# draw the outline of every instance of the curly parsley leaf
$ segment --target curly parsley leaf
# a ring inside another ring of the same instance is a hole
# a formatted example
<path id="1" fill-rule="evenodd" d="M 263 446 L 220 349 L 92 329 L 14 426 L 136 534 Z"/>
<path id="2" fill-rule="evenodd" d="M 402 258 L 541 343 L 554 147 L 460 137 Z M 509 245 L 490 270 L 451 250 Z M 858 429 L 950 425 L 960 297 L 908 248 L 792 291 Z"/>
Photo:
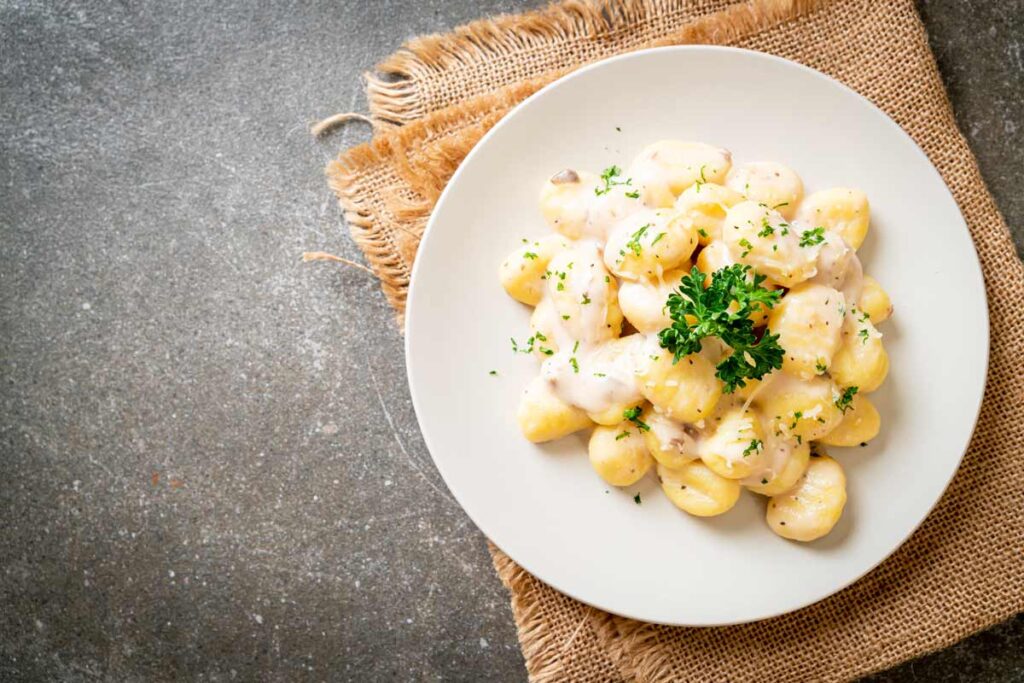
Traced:
<path id="1" fill-rule="evenodd" d="M 716 336 L 733 349 L 733 353 L 717 364 L 716 376 L 725 383 L 724 390 L 728 394 L 747 385 L 747 380 L 761 378 L 773 370 L 781 368 L 784 352 L 778 341 L 779 335 L 766 332 L 758 339 L 750 316 L 759 307 L 771 308 L 781 299 L 781 291 L 763 288 L 765 276 L 751 273 L 749 266 L 736 264 L 714 272 L 709 287 L 704 288 L 705 275 L 695 267 L 681 280 L 677 290 L 669 295 L 666 306 L 673 323 L 659 333 L 659 344 L 673 353 L 673 363 L 702 349 L 702 340 L 707 337 Z"/>

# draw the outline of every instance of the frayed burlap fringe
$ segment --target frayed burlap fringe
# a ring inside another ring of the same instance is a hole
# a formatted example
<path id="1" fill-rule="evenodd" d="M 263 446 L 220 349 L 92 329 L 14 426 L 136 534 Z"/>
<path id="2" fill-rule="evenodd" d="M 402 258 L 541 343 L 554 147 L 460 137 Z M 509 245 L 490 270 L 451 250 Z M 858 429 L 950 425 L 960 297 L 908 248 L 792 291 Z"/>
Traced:
<path id="1" fill-rule="evenodd" d="M 766 0 L 740 4 L 732 0 L 568 0 L 531 13 L 481 20 L 458 28 L 450 34 L 425 36 L 412 40 L 376 67 L 376 72 L 365 75 L 371 115 L 384 124 L 403 124 L 415 121 L 438 109 L 508 85 L 545 76 L 548 83 L 566 72 L 566 61 L 576 66 L 633 50 L 668 44 L 695 43 L 719 44 L 762 27 L 784 21 L 812 10 L 826 0 Z M 432 102 L 431 85 L 437 80 L 459 80 L 459 72 L 487 71 L 489 77 L 451 97 Z M 488 68 L 496 60 L 514 61 L 514 68 L 497 73 Z M 672 28 L 681 28 L 682 34 L 672 35 Z"/>
<path id="2" fill-rule="evenodd" d="M 650 46 L 683 43 L 725 44 L 772 53 L 821 70 L 870 98 L 916 139 L 944 177 L 967 220 L 983 269 L 989 298 L 992 340 L 988 384 L 976 432 L 959 472 L 938 506 L 908 542 L 880 567 L 844 591 L 804 610 L 763 622 L 719 629 L 668 628 L 627 620 L 580 604 L 538 581 L 491 545 L 495 568 L 508 589 L 530 678 L 534 681 L 845 680 L 945 646 L 1024 608 L 1024 434 L 1021 423 L 1024 383 L 1018 360 L 1024 352 L 1024 269 L 1015 254 L 1007 228 L 986 189 L 963 137 L 959 134 L 912 0 L 755 0 L 747 3 L 728 0 L 573 0 L 531 14 L 472 24 L 449 35 L 420 38 L 383 63 L 367 85 L 379 133 L 371 143 L 347 151 L 327 171 L 353 233 L 401 320 L 410 271 L 429 212 L 457 166 L 481 137 L 516 104 L 559 76 L 597 59 Z"/>

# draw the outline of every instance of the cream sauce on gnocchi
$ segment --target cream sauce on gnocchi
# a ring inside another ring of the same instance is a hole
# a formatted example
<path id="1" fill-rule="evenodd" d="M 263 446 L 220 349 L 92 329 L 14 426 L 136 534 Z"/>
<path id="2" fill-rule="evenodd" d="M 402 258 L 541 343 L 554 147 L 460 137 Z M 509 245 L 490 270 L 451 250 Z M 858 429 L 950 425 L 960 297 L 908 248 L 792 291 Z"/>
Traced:
<path id="1" fill-rule="evenodd" d="M 589 418 L 602 424 L 589 446 L 595 468 L 623 485 L 650 469 L 642 454 L 658 451 L 672 502 L 695 515 L 719 514 L 732 506 L 740 485 L 785 503 L 786 514 L 769 514 L 769 527 L 784 537 L 807 541 L 831 530 L 845 500 L 845 481 L 835 460 L 818 468 L 830 474 L 813 479 L 822 489 L 821 500 L 837 501 L 838 509 L 804 509 L 794 492 L 808 487 L 808 442 L 824 437 L 841 423 L 856 390 L 830 374 L 832 358 L 844 358 L 843 376 L 860 377 L 871 391 L 885 376 L 869 377 L 850 360 L 869 356 L 882 374 L 888 369 L 878 331 L 857 308 L 867 278 L 856 250 L 868 229 L 868 203 L 862 192 L 845 188 L 815 192 L 811 209 L 802 210 L 803 182 L 793 169 L 771 161 L 733 165 L 731 152 L 711 145 L 669 140 L 646 147 L 625 173 L 615 166 L 598 173 L 567 168 L 551 177 L 541 192 L 541 211 L 549 226 L 562 237 L 516 250 L 502 266 L 502 284 L 516 300 L 535 305 L 530 348 L 543 359 L 538 379 L 545 394 L 531 393 L 520 407 L 520 423 L 532 440 L 544 440 L 577 431 Z M 664 304 L 693 263 L 707 275 L 738 262 L 767 277 L 767 286 L 782 291 L 782 301 L 771 310 L 750 315 L 754 325 L 779 335 L 786 357 L 781 368 L 728 396 L 714 369 L 732 350 L 716 337 L 704 338 L 700 352 L 675 361 L 659 343 L 658 332 L 673 323 Z M 874 299 L 888 299 L 876 282 L 868 278 Z M 801 519 L 799 532 L 785 531 L 786 521 Z"/>

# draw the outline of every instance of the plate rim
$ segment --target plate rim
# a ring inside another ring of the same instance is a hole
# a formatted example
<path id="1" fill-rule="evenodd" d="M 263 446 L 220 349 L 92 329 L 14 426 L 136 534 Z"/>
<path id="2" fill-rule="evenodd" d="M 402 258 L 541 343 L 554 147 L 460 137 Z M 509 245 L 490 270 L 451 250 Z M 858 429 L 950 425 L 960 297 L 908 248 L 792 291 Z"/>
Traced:
<path id="1" fill-rule="evenodd" d="M 567 82 L 612 63 L 641 59 L 656 53 L 737 53 L 751 59 L 763 59 L 802 71 L 852 95 L 872 110 L 911 145 L 937 179 L 951 200 L 972 248 L 970 261 L 973 273 L 980 287 L 983 301 L 983 376 L 974 404 L 971 426 L 964 443 L 960 446 L 956 463 L 937 495 L 897 543 L 860 573 L 824 593 L 801 601 L 788 608 L 744 619 L 705 620 L 700 622 L 686 621 L 653 621 L 641 616 L 626 614 L 601 605 L 579 595 L 571 588 L 549 579 L 544 572 L 537 572 L 531 561 L 524 562 L 519 558 L 507 555 L 534 577 L 563 594 L 586 605 L 623 617 L 667 626 L 708 627 L 730 626 L 758 622 L 799 611 L 835 595 L 849 587 L 877 568 L 905 545 L 939 504 L 959 470 L 976 430 L 989 376 L 991 333 L 987 290 L 977 246 L 956 197 L 930 158 L 907 131 L 868 98 L 831 76 L 806 65 L 768 53 L 737 47 L 713 45 L 675 45 L 643 49 L 621 54 L 586 65 L 553 81 L 519 103 L 498 121 L 474 146 L 458 166 L 435 203 L 419 243 L 424 244 L 436 229 L 438 211 L 474 156 L 520 111 Z M 449 484 L 445 468 L 434 454 L 434 448 L 421 420 L 422 411 L 413 375 L 412 352 L 415 327 L 409 324 L 424 261 L 418 258 L 413 263 L 403 319 L 405 328 L 404 355 L 407 382 L 419 430 L 432 460 L 446 486 L 462 510 L 486 538 L 497 547 L 501 548 Z"/>

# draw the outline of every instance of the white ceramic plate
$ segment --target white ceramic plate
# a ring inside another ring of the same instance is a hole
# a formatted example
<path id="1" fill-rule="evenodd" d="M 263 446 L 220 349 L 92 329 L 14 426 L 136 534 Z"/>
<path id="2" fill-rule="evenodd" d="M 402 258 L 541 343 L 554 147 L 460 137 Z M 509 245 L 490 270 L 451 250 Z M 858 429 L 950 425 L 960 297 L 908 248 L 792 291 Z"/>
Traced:
<path id="1" fill-rule="evenodd" d="M 984 388 L 988 345 L 987 307 L 979 264 L 963 218 L 938 173 L 908 135 L 867 100 L 815 70 L 759 53 L 716 47 L 674 47 L 634 53 L 584 68 L 537 93 L 502 120 L 467 157 L 438 202 L 419 250 L 408 303 L 406 355 L 412 396 L 426 443 L 448 486 L 480 529 L 525 569 L 559 590 L 593 606 L 636 619 L 677 625 L 719 625 L 757 620 L 800 608 L 840 590 L 880 563 L 910 535 L 936 503 L 955 472 L 972 433 Z M 590 469 L 583 436 L 537 447 L 521 437 L 513 417 L 521 390 L 539 369 L 534 358 L 511 353 L 509 337 L 526 338 L 530 310 L 507 297 L 497 279 L 498 266 L 523 238 L 548 234 L 536 203 L 544 179 L 567 166 L 598 172 L 613 163 L 625 167 L 644 145 L 665 138 L 700 141 L 731 149 L 735 161 L 774 160 L 788 164 L 802 176 L 808 192 L 841 184 L 863 188 L 872 204 L 872 228 L 860 252 L 866 269 L 888 289 L 895 306 L 894 318 L 880 326 L 892 364 L 888 380 L 872 397 L 883 416 L 883 432 L 866 448 L 830 450 L 847 472 L 849 501 L 841 521 L 829 536 L 813 544 L 792 543 L 774 535 L 764 523 L 764 499 L 746 492 L 732 512 L 704 520 L 678 511 L 661 492 L 653 474 L 622 491 L 608 486 Z"/>

